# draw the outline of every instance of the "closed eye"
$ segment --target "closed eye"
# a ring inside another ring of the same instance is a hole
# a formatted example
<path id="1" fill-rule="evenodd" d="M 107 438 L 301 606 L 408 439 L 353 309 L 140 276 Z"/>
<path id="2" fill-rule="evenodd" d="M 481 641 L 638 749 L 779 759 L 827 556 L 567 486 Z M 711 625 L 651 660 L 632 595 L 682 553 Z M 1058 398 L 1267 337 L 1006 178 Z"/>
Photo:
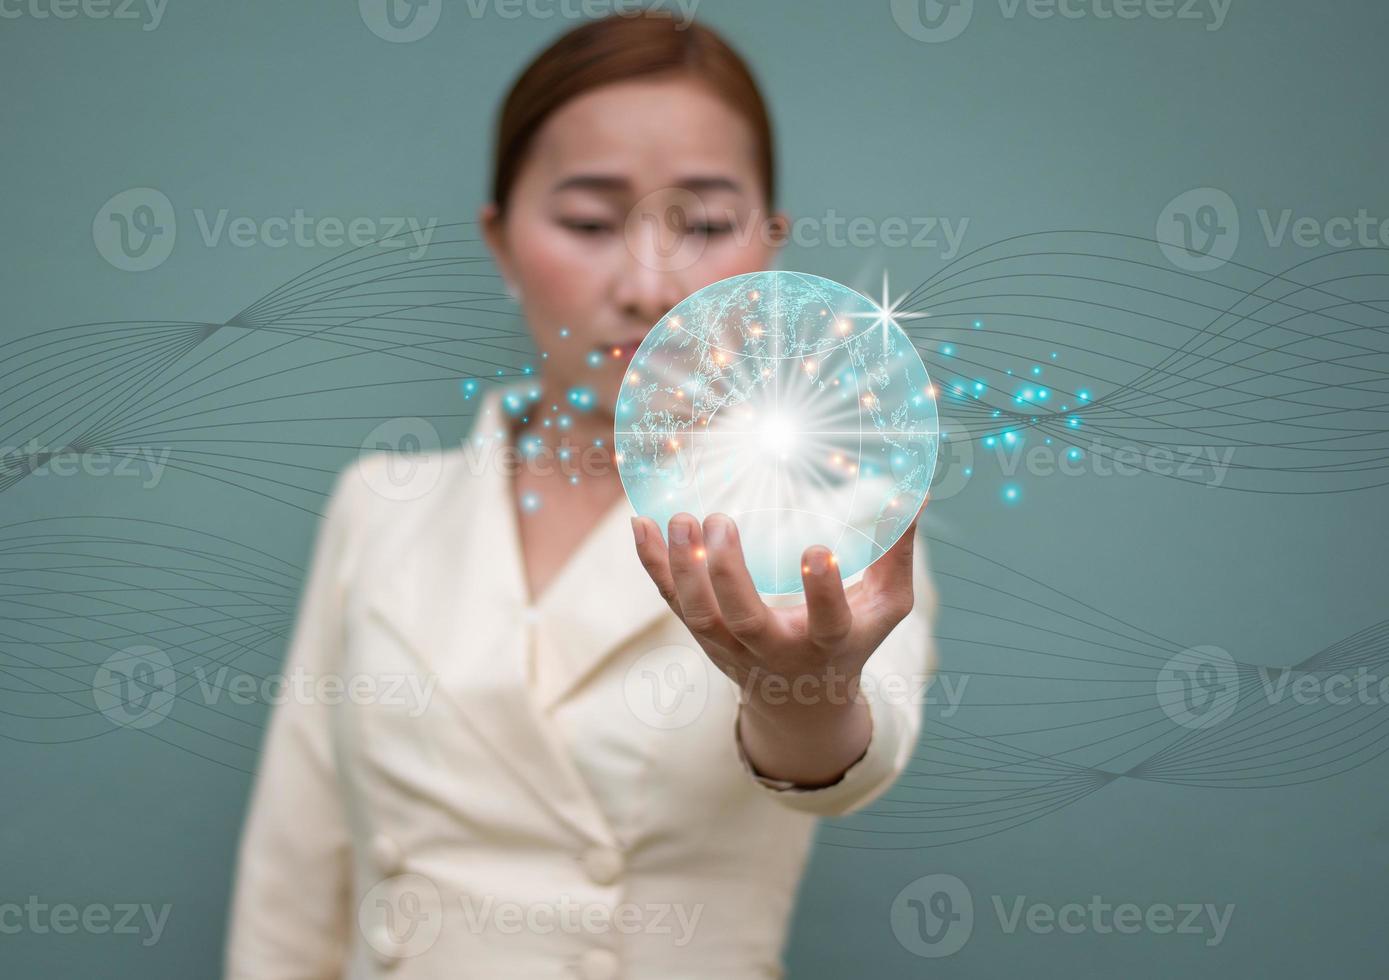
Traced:
<path id="1" fill-rule="evenodd" d="M 563 227 L 580 235 L 593 235 L 606 234 L 615 231 L 615 224 L 601 219 L 579 218 L 562 218 L 559 223 Z"/>

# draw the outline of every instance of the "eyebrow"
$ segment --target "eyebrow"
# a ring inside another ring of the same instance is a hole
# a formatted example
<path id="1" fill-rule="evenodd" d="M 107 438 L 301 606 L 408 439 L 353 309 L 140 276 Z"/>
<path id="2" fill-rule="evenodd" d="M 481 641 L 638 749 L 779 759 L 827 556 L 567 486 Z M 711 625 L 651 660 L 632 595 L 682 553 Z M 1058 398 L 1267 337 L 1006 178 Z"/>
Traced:
<path id="1" fill-rule="evenodd" d="M 632 185 L 628 179 L 620 176 L 597 174 L 577 174 L 560 181 L 551 189 L 556 192 L 572 189 L 603 191 L 630 191 Z M 743 190 L 736 181 L 724 176 L 697 176 L 685 177 L 675 182 L 673 188 L 694 192 L 720 190 L 739 193 Z"/>

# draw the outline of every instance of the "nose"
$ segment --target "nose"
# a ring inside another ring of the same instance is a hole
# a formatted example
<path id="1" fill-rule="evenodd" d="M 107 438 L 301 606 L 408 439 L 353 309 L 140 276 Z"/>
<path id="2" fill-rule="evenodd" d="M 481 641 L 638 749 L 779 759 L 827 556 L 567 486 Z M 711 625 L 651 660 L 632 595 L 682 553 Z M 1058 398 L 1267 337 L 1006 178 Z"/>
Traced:
<path id="1" fill-rule="evenodd" d="M 657 229 L 639 224 L 629 227 L 626 237 L 625 261 L 620 266 L 614 286 L 614 301 L 625 318 L 647 327 L 654 325 L 660 318 L 685 297 L 683 267 L 678 255 L 673 255 L 669 243 L 662 243 Z"/>

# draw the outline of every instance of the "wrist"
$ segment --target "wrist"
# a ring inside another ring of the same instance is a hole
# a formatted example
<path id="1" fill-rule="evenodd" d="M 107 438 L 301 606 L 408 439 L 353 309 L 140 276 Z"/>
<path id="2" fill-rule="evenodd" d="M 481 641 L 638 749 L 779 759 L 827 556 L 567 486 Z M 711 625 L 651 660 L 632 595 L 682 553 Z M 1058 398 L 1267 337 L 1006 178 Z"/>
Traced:
<path id="1" fill-rule="evenodd" d="M 837 782 L 852 764 L 863 756 L 871 738 L 873 725 L 870 708 L 866 702 L 858 701 L 842 705 L 812 708 L 797 706 L 793 711 L 781 706 L 768 709 L 765 705 L 755 708 L 749 703 L 741 703 L 736 728 L 746 757 L 754 772 L 764 778 L 784 780 L 804 788 L 814 788 Z"/>
<path id="2" fill-rule="evenodd" d="M 769 671 L 755 665 L 740 686 L 740 700 L 744 711 L 777 728 L 794 728 L 811 727 L 820 730 L 832 725 L 836 719 L 853 717 L 866 702 L 860 691 L 861 675 L 858 670 L 849 671 L 836 665 L 827 665 L 815 671 L 801 671 L 791 675 Z"/>

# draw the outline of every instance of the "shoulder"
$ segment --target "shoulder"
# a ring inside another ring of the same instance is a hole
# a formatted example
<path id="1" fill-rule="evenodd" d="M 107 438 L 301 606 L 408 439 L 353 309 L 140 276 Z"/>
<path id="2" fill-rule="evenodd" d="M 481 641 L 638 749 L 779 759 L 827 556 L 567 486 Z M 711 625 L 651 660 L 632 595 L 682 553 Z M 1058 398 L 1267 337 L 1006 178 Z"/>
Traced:
<path id="1" fill-rule="evenodd" d="M 353 542 L 352 551 L 359 551 L 363 543 L 384 537 L 399 538 L 415 526 L 425 527 L 440 517 L 443 509 L 459 505 L 488 463 L 472 466 L 466 448 L 451 449 L 415 454 L 388 452 L 364 453 L 341 468 L 335 476 L 324 509 L 324 532 Z"/>
<path id="2" fill-rule="evenodd" d="M 496 461 L 478 460 L 478 466 L 469 466 L 470 456 L 466 447 L 422 453 L 378 452 L 363 454 L 350 462 L 337 472 L 329 495 L 328 510 L 340 512 L 353 520 L 380 514 L 399 516 L 428 509 L 459 486 L 480 475 L 481 471 Z"/>

